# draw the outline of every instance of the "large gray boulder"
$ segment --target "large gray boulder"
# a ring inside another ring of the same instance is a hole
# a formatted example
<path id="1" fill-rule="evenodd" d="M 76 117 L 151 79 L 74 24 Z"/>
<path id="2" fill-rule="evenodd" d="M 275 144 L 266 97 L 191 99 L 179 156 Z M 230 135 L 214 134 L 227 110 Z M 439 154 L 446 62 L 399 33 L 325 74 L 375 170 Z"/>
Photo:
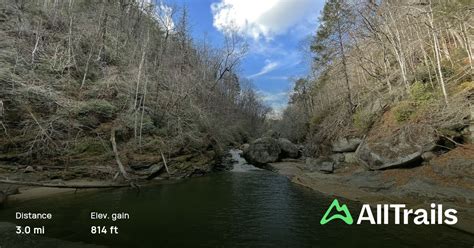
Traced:
<path id="1" fill-rule="evenodd" d="M 335 152 L 341 153 L 344 152 L 352 152 L 356 151 L 356 150 L 362 141 L 361 139 L 357 138 L 340 138 L 332 143 L 332 151 Z"/>
<path id="2" fill-rule="evenodd" d="M 244 150 L 244 157 L 250 164 L 259 165 L 263 165 L 268 163 L 277 162 L 280 157 L 281 149 L 278 141 L 270 137 L 264 137 L 253 141 L 245 152 Z"/>
<path id="3" fill-rule="evenodd" d="M 283 138 L 279 138 L 278 141 L 279 147 L 280 145 L 281 152 L 279 156 L 281 158 L 292 158 L 294 159 L 299 157 L 300 155 L 299 149 L 297 145 L 293 144 L 292 142 L 287 139 Z"/>
<path id="4" fill-rule="evenodd" d="M 370 169 L 374 170 L 405 167 L 419 164 L 422 160 L 422 153 L 435 149 L 438 138 L 433 128 L 428 126 L 416 125 L 412 125 L 401 128 L 389 136 L 385 136 L 367 139 L 359 145 L 356 154 L 358 161 Z"/>
<path id="5" fill-rule="evenodd" d="M 317 171 L 328 174 L 333 173 L 335 168 L 335 164 L 333 161 L 329 161 L 321 158 L 307 158 L 306 161 L 306 166 L 312 171 Z"/>

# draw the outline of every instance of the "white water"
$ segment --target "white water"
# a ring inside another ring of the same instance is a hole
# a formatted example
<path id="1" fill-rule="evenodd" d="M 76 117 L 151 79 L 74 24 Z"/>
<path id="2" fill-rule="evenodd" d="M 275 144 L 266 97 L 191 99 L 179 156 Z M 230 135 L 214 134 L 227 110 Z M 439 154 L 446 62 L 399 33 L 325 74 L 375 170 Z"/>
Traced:
<path id="1" fill-rule="evenodd" d="M 232 158 L 233 162 L 234 160 L 233 169 L 232 168 L 231 172 L 246 172 L 254 170 L 262 170 L 252 165 L 248 164 L 246 160 L 240 155 L 242 155 L 242 151 L 237 149 L 232 149 L 228 152 L 231 154 Z"/>

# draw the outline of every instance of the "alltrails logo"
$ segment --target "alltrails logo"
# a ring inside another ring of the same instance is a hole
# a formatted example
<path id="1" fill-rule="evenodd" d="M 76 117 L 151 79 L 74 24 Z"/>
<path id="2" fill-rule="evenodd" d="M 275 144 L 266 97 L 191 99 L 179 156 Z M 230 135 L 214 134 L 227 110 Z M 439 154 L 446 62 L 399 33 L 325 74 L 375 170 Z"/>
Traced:
<path id="1" fill-rule="evenodd" d="M 368 221 L 372 224 L 389 224 L 390 210 L 393 210 L 394 224 L 410 224 L 411 214 L 415 225 L 443 224 L 452 225 L 456 224 L 458 220 L 456 216 L 458 210 L 452 209 L 447 209 L 443 211 L 443 206 L 440 204 L 431 203 L 431 210 L 419 209 L 407 209 L 405 204 L 376 204 L 376 214 L 375 217 L 369 204 L 363 204 L 356 224 L 360 224 L 364 221 Z M 353 224 L 353 219 L 348 207 L 344 204 L 340 205 L 338 200 L 334 199 L 322 218 L 319 224 L 324 225 L 333 220 L 340 219 L 349 225 Z M 334 213 L 333 214 L 334 210 L 338 212 Z"/>
<path id="2" fill-rule="evenodd" d="M 344 204 L 340 207 L 338 200 L 334 199 L 332 203 L 325 213 L 323 217 L 320 222 L 321 226 L 335 219 L 339 219 L 343 220 L 346 224 L 350 225 L 353 223 L 353 219 L 346 205 Z M 335 214 L 328 218 L 329 215 L 335 207 L 338 212 L 342 212 L 344 215 L 339 214 Z"/>

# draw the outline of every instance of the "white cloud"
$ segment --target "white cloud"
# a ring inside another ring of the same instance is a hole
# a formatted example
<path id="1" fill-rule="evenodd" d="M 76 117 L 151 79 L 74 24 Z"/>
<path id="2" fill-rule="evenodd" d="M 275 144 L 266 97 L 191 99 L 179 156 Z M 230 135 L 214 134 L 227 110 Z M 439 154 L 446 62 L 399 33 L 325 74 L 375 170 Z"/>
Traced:
<path id="1" fill-rule="evenodd" d="M 258 77 L 266 74 L 276 69 L 279 65 L 279 63 L 277 62 L 273 62 L 268 60 L 267 59 L 266 64 L 259 72 L 252 75 L 248 76 L 249 79 Z"/>
<path id="2" fill-rule="evenodd" d="M 220 0 L 220 2 L 211 4 L 211 8 L 214 18 L 214 27 L 222 32 L 236 31 L 240 34 L 246 36 L 251 37 L 257 40 L 261 38 L 270 39 L 274 36 L 285 33 L 288 29 L 307 17 L 308 14 L 315 10 L 314 6 L 323 1 L 307 0 Z"/>
<path id="3" fill-rule="evenodd" d="M 160 2 L 156 7 L 155 13 L 158 21 L 161 27 L 168 31 L 174 31 L 175 27 L 175 25 L 173 19 L 173 13 L 174 11 L 172 7 L 166 5 L 162 2 Z"/>
<path id="4" fill-rule="evenodd" d="M 266 91 L 258 91 L 258 93 L 263 101 L 272 108 L 272 112 L 268 114 L 268 116 L 266 117 L 273 119 L 277 119 L 281 118 L 283 112 L 287 105 L 288 100 L 289 96 L 289 92 L 287 91 L 272 92 Z"/>
<path id="5" fill-rule="evenodd" d="M 259 91 L 259 92 L 262 96 L 262 100 L 269 103 L 277 103 L 286 102 L 286 100 L 288 97 L 288 92 L 280 92 L 272 93 L 263 91 Z"/>
<path id="6" fill-rule="evenodd" d="M 168 33 L 175 33 L 175 24 L 173 20 L 173 15 L 175 11 L 173 8 L 162 2 L 164 1 L 147 0 L 136 0 L 140 6 L 143 12 L 151 13 L 154 17 L 158 24 L 162 29 Z"/>

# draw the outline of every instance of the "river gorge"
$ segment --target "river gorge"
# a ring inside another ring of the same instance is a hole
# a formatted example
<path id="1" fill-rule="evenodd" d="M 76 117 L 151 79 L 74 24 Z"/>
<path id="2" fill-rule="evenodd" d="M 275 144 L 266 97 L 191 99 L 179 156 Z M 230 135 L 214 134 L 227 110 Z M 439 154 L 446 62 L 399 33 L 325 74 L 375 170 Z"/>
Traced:
<path id="1" fill-rule="evenodd" d="M 258 169 L 245 163 L 234 153 L 236 163 L 232 171 L 157 185 L 141 187 L 140 191 L 132 189 L 118 189 L 68 194 L 14 204 L 8 206 L 0 211 L 0 247 L 11 247 L 363 247 L 382 246 L 389 247 L 471 247 L 474 242 L 474 236 L 443 225 L 371 225 L 366 222 L 360 225 L 347 225 L 339 219 L 325 225 L 319 224 L 322 216 L 334 198 L 292 183 L 285 177 L 269 171 Z M 48 220 L 36 221 L 15 219 L 15 212 L 47 212 L 52 214 L 53 221 Z M 45 235 L 15 235 L 15 225 L 45 225 Z M 90 219 L 92 212 L 99 213 L 127 213 L 130 218 L 111 220 Z M 117 226 L 120 235 L 106 234 L 90 234 L 93 226 Z M 339 198 L 340 202 L 346 204 L 351 211 L 353 216 L 357 218 L 361 203 Z"/>

